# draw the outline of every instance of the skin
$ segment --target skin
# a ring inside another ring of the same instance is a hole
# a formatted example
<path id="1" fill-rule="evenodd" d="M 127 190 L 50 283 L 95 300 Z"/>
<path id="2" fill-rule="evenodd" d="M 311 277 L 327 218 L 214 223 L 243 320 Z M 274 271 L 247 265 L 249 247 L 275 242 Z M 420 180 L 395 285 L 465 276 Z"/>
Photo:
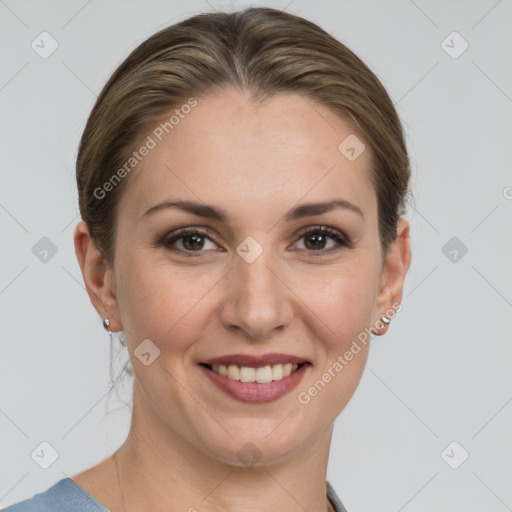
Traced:
<path id="1" fill-rule="evenodd" d="M 132 421 L 128 437 L 115 454 L 94 467 L 71 477 L 113 512 L 142 510 L 255 511 L 329 511 L 325 491 L 326 472 L 334 419 L 342 411 L 358 387 L 367 359 L 369 343 L 305 406 L 298 401 L 297 394 L 310 388 L 362 332 L 401 301 L 403 284 L 411 259 L 408 221 L 400 217 L 397 238 L 382 261 L 377 222 L 377 198 L 369 180 L 370 150 L 351 162 L 337 149 L 341 141 L 354 132 L 350 125 L 325 108 L 290 93 L 256 104 L 247 93 L 227 88 L 197 99 L 199 104 L 148 154 L 134 171 L 119 205 L 114 264 L 112 268 L 101 258 L 83 221 L 77 225 L 74 237 L 76 253 L 92 303 L 102 318 L 109 317 L 112 331 L 124 330 L 135 374 Z M 252 404 L 238 401 L 220 392 L 200 370 L 197 363 L 216 356 L 237 353 L 261 354 L 279 352 L 305 357 L 312 363 L 298 387 L 272 403 Z M 144 212 L 161 201 L 179 199 L 198 201 L 224 208 L 234 219 L 228 224 L 169 208 L 143 218 Z M 344 198 L 362 209 L 364 220 L 352 211 L 339 209 L 289 222 L 283 216 L 298 203 L 327 201 L 336 198 Z M 178 239 L 173 247 L 193 254 L 188 258 L 156 244 L 157 238 L 183 227 L 211 228 L 216 239 L 206 237 L 195 251 L 191 239 Z M 328 236 L 323 244 L 302 235 L 303 229 L 316 225 L 327 226 L 346 234 L 354 244 L 334 252 L 337 243 Z M 160 349 L 160 356 L 145 367 L 132 352 L 147 337 Z M 250 235 L 264 250 L 254 262 L 248 263 L 235 252 L 238 245 Z M 254 466 L 245 466 L 236 454 L 249 441 L 261 452 L 261 459 Z M 371 329 L 381 336 L 389 327 Z M 117 479 L 116 456 L 122 485 Z"/>

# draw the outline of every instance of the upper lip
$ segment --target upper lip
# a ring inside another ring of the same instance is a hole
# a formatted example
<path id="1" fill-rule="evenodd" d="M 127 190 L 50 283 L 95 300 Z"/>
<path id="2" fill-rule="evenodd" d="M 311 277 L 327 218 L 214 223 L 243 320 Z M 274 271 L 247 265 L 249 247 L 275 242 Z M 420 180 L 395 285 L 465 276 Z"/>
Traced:
<path id="1" fill-rule="evenodd" d="M 202 362 L 203 364 L 212 365 L 223 365 L 227 366 L 232 365 L 236 365 L 248 367 L 260 367 L 269 365 L 290 363 L 295 364 L 300 364 L 309 361 L 305 358 L 288 354 L 278 353 L 271 353 L 260 355 L 238 354 L 233 354 L 215 357 Z"/>

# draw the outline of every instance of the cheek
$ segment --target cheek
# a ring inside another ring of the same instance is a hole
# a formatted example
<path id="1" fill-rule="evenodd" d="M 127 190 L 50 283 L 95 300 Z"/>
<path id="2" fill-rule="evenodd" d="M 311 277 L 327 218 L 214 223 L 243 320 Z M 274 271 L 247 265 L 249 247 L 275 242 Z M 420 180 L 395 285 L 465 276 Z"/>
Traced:
<path id="1" fill-rule="evenodd" d="M 309 417 L 333 417 L 341 411 L 352 397 L 361 379 L 367 361 L 371 338 L 368 330 L 371 324 L 374 296 L 372 292 L 374 288 L 367 273 L 362 275 L 352 273 L 340 273 L 326 281 L 321 289 L 316 289 L 303 282 L 302 295 L 309 298 L 301 314 L 321 346 L 318 351 L 319 357 L 317 370 L 300 388 L 297 397 L 299 403 L 306 405 Z"/>
<path id="2" fill-rule="evenodd" d="M 215 272 L 205 266 L 178 266 L 164 259 L 153 261 L 141 251 L 139 255 L 134 252 L 124 258 L 122 286 L 119 297 L 123 326 L 126 326 L 126 334 L 133 337 L 132 346 L 149 337 L 161 350 L 171 354 L 183 354 L 202 334 L 208 328 L 207 324 L 221 299 L 225 279 L 230 279 L 230 275 L 222 276 L 223 272 Z M 311 331 L 312 337 L 322 344 L 330 359 L 344 352 L 363 330 L 370 325 L 375 297 L 375 272 L 366 254 L 362 251 L 358 254 L 353 254 L 338 265 L 310 267 L 305 271 L 303 267 L 283 269 L 283 278 L 286 284 L 281 292 L 293 303 L 296 314 L 295 322 L 303 323 Z"/>
<path id="3" fill-rule="evenodd" d="M 123 322 L 131 336 L 135 338 L 132 343 L 134 347 L 144 339 L 149 338 L 163 351 L 170 353 L 179 353 L 184 351 L 200 334 L 204 327 L 202 319 L 206 320 L 205 306 L 208 294 L 213 292 L 216 280 L 211 274 L 197 267 L 181 268 L 173 267 L 168 261 L 152 263 L 149 259 L 135 258 L 126 261 L 127 265 L 121 295 L 119 299 Z"/>
<path id="4" fill-rule="evenodd" d="M 370 265 L 354 264 L 352 259 L 350 264 L 334 266 L 326 272 L 318 273 L 314 276 L 310 273 L 305 280 L 303 274 L 300 279 L 296 278 L 293 288 L 303 303 L 303 315 L 307 315 L 317 334 L 324 342 L 330 352 L 343 350 L 346 344 L 350 345 L 352 339 L 357 338 L 358 334 L 371 324 L 375 298 L 375 275 Z"/>

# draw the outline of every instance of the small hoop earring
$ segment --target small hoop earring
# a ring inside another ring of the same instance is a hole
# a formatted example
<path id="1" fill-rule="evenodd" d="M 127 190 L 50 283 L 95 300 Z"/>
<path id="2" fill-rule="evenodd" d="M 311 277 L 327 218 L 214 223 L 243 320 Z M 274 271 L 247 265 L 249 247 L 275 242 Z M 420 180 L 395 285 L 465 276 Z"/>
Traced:
<path id="1" fill-rule="evenodd" d="M 381 316 L 381 321 L 387 325 L 389 325 L 391 323 L 391 319 L 389 319 L 389 318 L 385 316 Z"/>

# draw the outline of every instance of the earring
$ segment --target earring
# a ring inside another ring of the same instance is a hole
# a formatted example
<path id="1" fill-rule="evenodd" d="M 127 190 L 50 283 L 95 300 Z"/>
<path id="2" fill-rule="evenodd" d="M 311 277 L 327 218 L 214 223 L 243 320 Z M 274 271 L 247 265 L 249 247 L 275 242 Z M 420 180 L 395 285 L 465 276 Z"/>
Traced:
<path id="1" fill-rule="evenodd" d="M 391 321 L 392 320 L 384 315 L 383 314 L 380 318 L 380 321 L 387 326 L 390 324 Z M 372 329 L 372 333 L 375 335 L 379 335 L 380 337 L 379 331 L 383 328 L 379 328 L 379 330 L 375 332 L 373 329 L 375 328 L 373 326 Z"/>
<path id="2" fill-rule="evenodd" d="M 110 342 L 112 345 L 112 332 L 110 328 L 110 322 L 107 316 L 103 321 L 103 325 L 105 329 L 106 330 L 107 330 L 109 334 Z"/>
<path id="3" fill-rule="evenodd" d="M 110 328 L 110 322 L 107 316 L 105 319 L 104 317 L 103 324 L 104 328 L 108 331 L 110 338 L 111 343 L 112 341 L 112 334 L 113 334 Z M 119 337 L 119 339 L 122 345 L 125 346 L 126 346 L 126 341 L 122 332 Z"/>

